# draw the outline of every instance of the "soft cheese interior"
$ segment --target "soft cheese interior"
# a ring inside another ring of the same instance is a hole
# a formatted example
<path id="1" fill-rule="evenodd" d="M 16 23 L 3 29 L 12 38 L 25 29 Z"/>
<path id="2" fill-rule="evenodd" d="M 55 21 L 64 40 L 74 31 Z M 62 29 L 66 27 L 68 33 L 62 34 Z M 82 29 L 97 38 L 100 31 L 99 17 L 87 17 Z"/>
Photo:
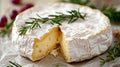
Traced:
<path id="1" fill-rule="evenodd" d="M 59 40 L 61 32 L 60 31 L 59 27 L 55 27 L 51 29 L 50 29 L 48 33 L 44 34 L 40 39 L 36 38 L 34 40 L 33 50 L 34 49 L 33 51 L 32 58 L 33 61 L 38 60 L 44 57 L 50 53 L 51 51 L 52 50 L 56 48 L 58 45 L 59 47 Z"/>
<path id="2" fill-rule="evenodd" d="M 14 23 L 13 29 L 12 32 L 12 38 L 13 42 L 17 44 L 18 46 L 19 51 L 21 55 L 29 58 L 34 61 L 44 58 L 46 56 L 54 49 L 60 44 L 61 50 L 63 55 L 67 62 L 75 62 L 80 61 L 91 58 L 100 54 L 107 50 L 110 45 L 111 45 L 112 41 L 112 36 L 111 27 L 108 18 L 101 13 L 100 11 L 91 9 L 91 8 L 84 6 L 74 5 L 72 4 L 58 3 L 52 5 L 39 8 L 37 7 L 30 9 L 18 15 Z M 19 28 L 23 26 L 24 26 L 26 21 L 32 21 L 28 18 L 35 17 L 37 17 L 37 14 L 41 16 L 42 17 L 46 17 L 51 14 L 56 14 L 56 12 L 60 12 L 68 14 L 65 12 L 67 11 L 74 10 L 78 10 L 78 7 L 81 13 L 86 14 L 85 20 L 80 19 L 74 22 L 75 23 L 68 24 L 67 21 L 63 21 L 62 24 L 63 25 L 52 25 L 49 23 L 39 23 L 41 27 L 42 28 L 37 28 L 31 31 L 27 31 L 26 35 L 21 36 L 20 34 L 19 36 Z"/>

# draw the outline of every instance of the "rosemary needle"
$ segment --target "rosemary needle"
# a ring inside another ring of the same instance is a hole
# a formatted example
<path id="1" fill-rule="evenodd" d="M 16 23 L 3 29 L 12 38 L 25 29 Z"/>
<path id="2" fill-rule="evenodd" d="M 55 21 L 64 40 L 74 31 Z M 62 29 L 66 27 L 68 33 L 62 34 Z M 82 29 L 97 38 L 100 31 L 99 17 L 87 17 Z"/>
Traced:
<path id="1" fill-rule="evenodd" d="M 102 6 L 103 7 L 98 10 L 100 10 L 109 18 L 111 22 L 116 24 L 120 24 L 120 10 L 117 10 L 117 8 L 104 6 L 106 5 L 105 4 Z M 86 5 L 94 9 L 98 9 L 98 8 L 97 5 L 90 3 L 90 0 L 61 0 L 64 2 L 68 2 L 77 4 L 81 5 L 79 4 L 84 5 Z"/>
<path id="2" fill-rule="evenodd" d="M 15 62 L 10 61 L 8 62 L 12 65 L 8 65 L 7 67 L 23 67 L 21 65 Z"/>
<path id="3" fill-rule="evenodd" d="M 14 20 L 12 20 L 9 24 L 5 25 L 5 28 L 1 30 L 0 31 L 0 36 L 4 36 L 3 37 L 8 34 L 8 36 L 11 32 Z"/>
<path id="4" fill-rule="evenodd" d="M 72 23 L 80 18 L 84 20 L 86 18 L 83 18 L 87 15 L 86 14 L 82 15 L 79 11 L 79 10 L 80 9 L 76 10 L 67 11 L 68 14 L 64 14 L 60 12 L 55 12 L 58 14 L 54 15 L 48 15 L 48 17 L 42 18 L 41 16 L 37 15 L 39 18 L 29 18 L 33 21 L 29 22 L 25 22 L 26 25 L 20 28 L 19 31 L 20 36 L 21 35 L 25 35 L 28 30 L 31 30 L 35 28 L 41 28 L 40 24 L 39 23 L 39 22 L 44 23 L 49 23 L 53 25 L 55 24 L 62 25 L 61 22 L 64 20 L 68 20 L 68 24 Z M 28 24 L 29 24 L 29 25 L 28 26 Z"/>
<path id="5" fill-rule="evenodd" d="M 120 57 L 120 42 L 119 41 L 115 41 L 114 44 L 115 44 L 114 47 L 113 47 L 109 50 L 108 51 L 106 58 L 100 58 L 101 60 L 100 59 L 101 65 L 103 65 L 107 62 L 109 62 L 116 59 L 118 57 Z"/>
<path id="6" fill-rule="evenodd" d="M 115 23 L 119 23 L 120 25 L 120 10 L 115 9 L 117 8 L 109 7 L 109 8 L 105 6 L 103 6 L 101 10 L 111 21 Z"/>

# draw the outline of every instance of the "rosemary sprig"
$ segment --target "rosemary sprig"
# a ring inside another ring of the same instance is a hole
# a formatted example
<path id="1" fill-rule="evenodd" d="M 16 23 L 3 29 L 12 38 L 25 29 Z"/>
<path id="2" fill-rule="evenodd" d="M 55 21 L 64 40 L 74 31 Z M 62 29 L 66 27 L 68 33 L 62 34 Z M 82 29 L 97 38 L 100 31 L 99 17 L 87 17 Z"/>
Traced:
<path id="1" fill-rule="evenodd" d="M 60 65 L 56 65 L 55 67 L 60 67 Z"/>
<path id="2" fill-rule="evenodd" d="M 103 6 L 101 10 L 112 22 L 120 23 L 120 10 L 119 12 L 116 8 Z"/>
<path id="3" fill-rule="evenodd" d="M 4 36 L 8 34 L 8 36 L 11 32 L 11 31 L 13 24 L 14 20 L 12 20 L 8 25 L 7 23 L 4 29 L 0 30 L 0 36 Z"/>
<path id="4" fill-rule="evenodd" d="M 115 9 L 117 8 L 112 7 L 108 7 L 104 5 L 103 5 L 101 9 L 100 10 L 110 19 L 111 23 L 120 24 L 120 10 Z M 96 9 L 98 8 L 94 5 L 89 5 L 91 8 Z"/>
<path id="5" fill-rule="evenodd" d="M 53 25 L 55 24 L 62 25 L 61 22 L 64 20 L 68 20 L 68 24 L 71 23 L 72 23 L 80 18 L 83 19 L 85 19 L 83 18 L 87 15 L 86 14 L 82 15 L 79 11 L 79 10 L 80 9 L 76 10 L 67 11 L 68 14 L 64 14 L 59 12 L 55 12 L 58 14 L 54 15 L 49 15 L 48 17 L 44 18 L 43 18 L 38 15 L 36 15 L 40 18 L 29 18 L 33 21 L 29 22 L 24 22 L 27 24 L 25 26 L 21 27 L 19 31 L 20 32 L 20 36 L 21 35 L 27 34 L 25 33 L 29 30 L 31 30 L 37 27 L 40 28 L 42 27 L 40 26 L 39 22 L 45 23 L 49 23 Z"/>
<path id="6" fill-rule="evenodd" d="M 10 61 L 8 62 L 12 65 L 8 65 L 7 67 L 23 67 L 21 65 L 15 62 Z"/>
<path id="7" fill-rule="evenodd" d="M 79 4 L 85 5 L 89 3 L 91 1 L 89 0 L 63 0 L 63 2 L 67 2 Z"/>
<path id="8" fill-rule="evenodd" d="M 111 22 L 116 24 L 120 24 L 120 10 L 115 9 L 117 8 L 111 7 L 107 7 L 104 5 L 103 4 L 102 8 L 99 9 L 100 10 L 109 18 Z M 61 0 L 64 2 L 68 2 L 77 4 L 86 5 L 92 8 L 98 9 L 97 6 L 93 4 L 91 4 L 89 0 Z"/>
<path id="9" fill-rule="evenodd" d="M 119 41 L 115 41 L 114 44 L 115 44 L 114 47 L 109 50 L 108 51 L 107 55 L 105 59 L 104 58 L 100 58 L 101 60 L 100 59 L 101 65 L 103 65 L 107 62 L 109 62 L 116 59 L 118 57 L 120 57 L 120 42 Z"/>

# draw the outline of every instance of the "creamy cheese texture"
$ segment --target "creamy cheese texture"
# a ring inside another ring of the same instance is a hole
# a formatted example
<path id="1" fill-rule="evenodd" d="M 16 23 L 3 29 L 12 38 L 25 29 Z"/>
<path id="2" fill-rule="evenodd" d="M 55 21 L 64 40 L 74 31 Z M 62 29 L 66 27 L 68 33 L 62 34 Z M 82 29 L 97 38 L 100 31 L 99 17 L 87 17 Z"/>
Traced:
<path id="1" fill-rule="evenodd" d="M 56 3 L 47 6 L 41 7 L 36 7 L 29 9 L 26 11 L 18 15 L 14 23 L 12 31 L 12 40 L 17 46 L 18 44 L 18 48 L 21 55 L 29 58 L 33 61 L 39 60 L 43 58 L 49 54 L 52 50 L 56 49 L 58 45 L 60 45 L 60 49 L 64 57 L 67 62 L 76 62 L 85 60 L 96 56 L 99 55 L 104 52 L 108 49 L 112 42 L 112 35 L 111 26 L 108 18 L 98 10 L 89 8 L 90 7 L 78 5 L 66 3 Z M 28 32 L 24 35 L 19 35 L 19 29 L 23 26 L 24 26 L 26 21 L 31 21 L 30 18 L 35 17 L 33 18 L 38 18 L 37 14 L 41 16 L 42 17 L 47 17 L 47 16 L 52 14 L 56 14 L 56 12 L 61 12 L 65 14 L 66 14 L 68 13 L 66 12 L 72 10 L 79 10 L 82 14 L 86 14 L 85 20 L 81 19 L 79 19 L 76 21 L 72 23 L 68 24 L 67 20 L 62 22 L 62 25 L 56 25 L 58 24 L 52 25 L 49 23 L 39 23 L 41 27 L 42 28 L 36 28 L 31 31 L 26 31 Z"/>

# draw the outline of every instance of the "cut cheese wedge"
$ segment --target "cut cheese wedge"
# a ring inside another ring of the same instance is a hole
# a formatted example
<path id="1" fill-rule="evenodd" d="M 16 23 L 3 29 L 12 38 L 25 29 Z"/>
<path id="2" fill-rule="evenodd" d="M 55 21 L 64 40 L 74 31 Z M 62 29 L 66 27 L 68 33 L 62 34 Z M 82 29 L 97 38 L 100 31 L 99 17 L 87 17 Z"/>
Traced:
<path id="1" fill-rule="evenodd" d="M 57 3 L 55 4 L 54 4 L 42 7 L 35 7 L 24 12 L 18 15 L 14 23 L 12 31 L 12 40 L 17 46 L 18 44 L 18 48 L 21 55 L 29 58 L 33 61 L 39 60 L 45 57 L 53 50 L 59 45 L 60 45 L 60 49 L 67 63 L 68 62 L 76 62 L 81 61 L 92 58 L 93 57 L 99 55 L 107 50 L 110 45 L 111 45 L 112 41 L 112 35 L 111 26 L 108 18 L 104 15 L 98 10 L 92 9 L 88 7 L 79 5 L 64 3 Z M 62 22 L 61 21 L 62 25 L 53 24 L 55 25 L 53 25 L 49 23 L 39 23 L 41 27 L 42 28 L 36 28 L 31 31 L 26 31 L 28 32 L 24 35 L 19 35 L 19 29 L 23 26 L 25 26 L 25 22 L 27 21 L 31 21 L 30 19 L 31 17 L 35 18 L 38 17 L 37 14 L 41 16 L 42 17 L 47 17 L 47 16 L 52 14 L 56 14 L 56 12 L 61 12 L 67 14 L 67 11 L 74 10 L 79 10 L 82 14 L 86 14 L 85 20 L 81 19 L 79 19 L 76 21 L 72 23 L 68 24 L 67 20 L 66 20 Z"/>
<path id="2" fill-rule="evenodd" d="M 59 38 L 61 31 L 60 33 L 59 27 L 55 27 L 51 29 L 50 29 L 48 33 L 44 34 L 40 39 L 36 38 L 34 40 L 35 44 L 34 42 L 33 49 L 34 49 L 32 55 L 32 60 L 34 61 L 42 58 L 49 54 L 51 51 L 52 50 L 56 48 L 58 45 L 59 47 Z"/>

